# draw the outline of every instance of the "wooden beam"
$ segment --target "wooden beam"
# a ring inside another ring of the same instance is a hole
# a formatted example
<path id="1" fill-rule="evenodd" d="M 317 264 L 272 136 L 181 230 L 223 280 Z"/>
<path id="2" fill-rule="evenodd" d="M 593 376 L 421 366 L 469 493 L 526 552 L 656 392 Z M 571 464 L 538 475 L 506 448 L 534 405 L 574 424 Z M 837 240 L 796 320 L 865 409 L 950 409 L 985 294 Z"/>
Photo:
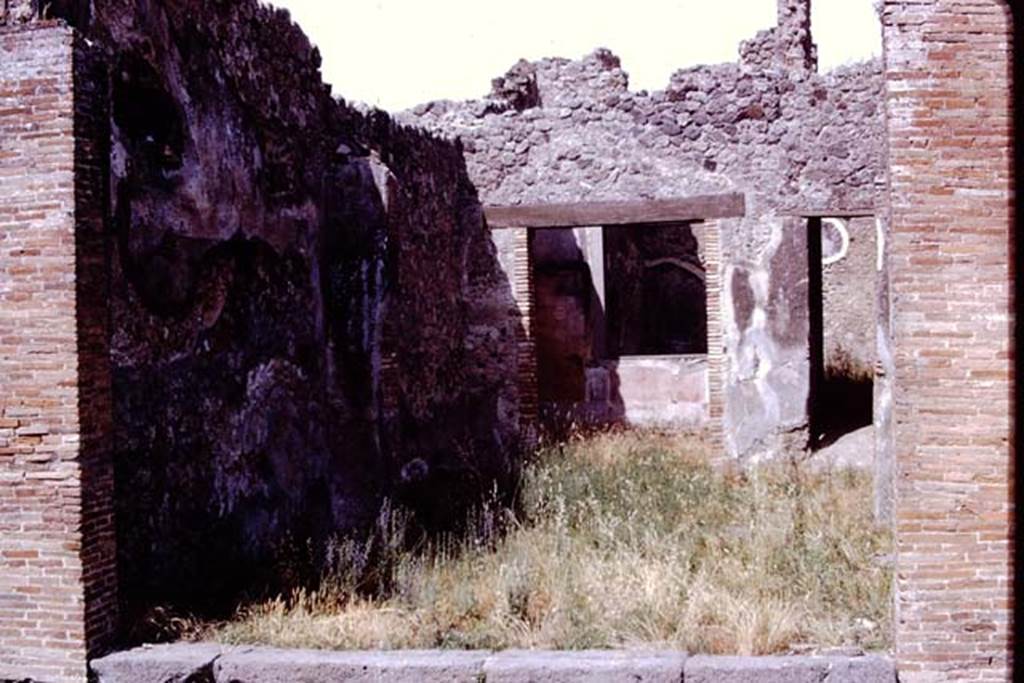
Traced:
<path id="1" fill-rule="evenodd" d="M 875 208 L 871 207 L 852 209 L 820 210 L 804 210 L 791 212 L 787 215 L 804 218 L 841 218 L 845 219 L 854 218 L 862 218 L 875 217 L 879 215 L 879 211 Z"/>
<path id="2" fill-rule="evenodd" d="M 696 196 L 687 198 L 628 202 L 592 202 L 506 206 L 486 206 L 484 210 L 488 225 L 493 229 L 518 228 L 561 228 L 645 224 L 684 223 L 715 219 L 741 217 L 745 215 L 745 198 L 742 193 Z"/>

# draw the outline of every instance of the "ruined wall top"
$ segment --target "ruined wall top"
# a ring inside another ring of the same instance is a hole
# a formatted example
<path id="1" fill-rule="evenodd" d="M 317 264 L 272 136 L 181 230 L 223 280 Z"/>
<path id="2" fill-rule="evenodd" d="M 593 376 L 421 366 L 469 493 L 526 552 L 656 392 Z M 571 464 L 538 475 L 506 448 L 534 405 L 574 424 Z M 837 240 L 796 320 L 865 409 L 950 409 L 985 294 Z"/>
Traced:
<path id="1" fill-rule="evenodd" d="M 817 71 L 818 61 L 817 48 L 812 39 L 811 26 L 811 0 L 777 0 L 777 26 L 758 33 L 754 38 L 742 43 L 740 49 L 740 62 L 742 67 L 751 71 L 765 71 L 771 69 L 781 69 L 796 73 Z"/>
<path id="2" fill-rule="evenodd" d="M 873 206 L 884 184 L 884 167 L 880 152 L 882 83 L 879 59 L 846 66 L 824 75 L 781 69 L 751 70 L 735 63 L 695 66 L 674 73 L 664 91 L 630 91 L 626 74 L 611 53 L 601 49 L 579 60 L 551 59 L 516 66 L 514 75 L 501 83 L 518 82 L 519 88 L 497 88 L 483 99 L 465 102 L 442 101 L 423 104 L 401 115 L 401 120 L 462 141 L 471 177 L 485 203 L 499 204 L 650 199 L 730 191 L 748 191 L 748 208 L 755 213 L 771 208 L 780 211 Z"/>
<path id="3" fill-rule="evenodd" d="M 464 102 L 441 101 L 423 104 L 401 115 L 402 120 L 463 142 L 471 178 L 485 202 L 498 204 L 546 201 L 631 200 L 739 190 L 749 192 L 748 208 L 753 212 L 875 206 L 885 183 L 881 151 L 883 85 L 880 60 L 874 59 L 819 74 L 810 29 L 810 0 L 778 0 L 778 26 L 743 44 L 739 62 L 686 67 L 673 74 L 663 91 L 633 91 L 617 56 L 602 48 L 579 60 L 557 58 L 518 63 L 504 76 L 495 80 L 490 94 L 479 100 Z"/>

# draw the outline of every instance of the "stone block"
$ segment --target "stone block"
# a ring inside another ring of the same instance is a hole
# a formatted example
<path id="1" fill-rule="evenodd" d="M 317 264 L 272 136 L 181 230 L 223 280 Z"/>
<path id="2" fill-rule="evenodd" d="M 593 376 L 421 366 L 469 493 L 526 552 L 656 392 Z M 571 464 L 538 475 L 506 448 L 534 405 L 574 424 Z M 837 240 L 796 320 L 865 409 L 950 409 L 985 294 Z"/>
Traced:
<path id="1" fill-rule="evenodd" d="M 489 683 L 557 683 L 591 682 L 612 683 L 665 683 L 682 681 L 686 654 L 679 652 L 631 651 L 580 651 L 576 652 L 546 651 L 508 651 L 489 657 L 484 666 L 485 680 Z"/>
<path id="2" fill-rule="evenodd" d="M 217 683 L 279 683 L 344 681 L 354 683 L 476 683 L 481 680 L 485 660 L 490 653 L 478 651 L 454 651 L 336 652 L 261 648 L 257 650 L 232 652 L 216 660 L 213 667 L 213 680 Z"/>
<path id="3" fill-rule="evenodd" d="M 764 657 L 694 656 L 686 662 L 684 681 L 690 683 L 896 683 L 895 667 L 889 659 L 876 656 L 844 657 Z"/>
<path id="4" fill-rule="evenodd" d="M 231 649 L 217 644 L 172 644 L 174 645 L 146 646 L 91 661 L 90 668 L 98 683 L 180 683 L 207 672 L 207 677 L 201 680 L 210 680 L 213 662 Z"/>
<path id="5" fill-rule="evenodd" d="M 838 658 L 830 658 L 831 666 L 825 683 L 896 683 L 897 677 L 895 662 L 887 657 L 879 656 L 860 656 L 862 657 Z"/>

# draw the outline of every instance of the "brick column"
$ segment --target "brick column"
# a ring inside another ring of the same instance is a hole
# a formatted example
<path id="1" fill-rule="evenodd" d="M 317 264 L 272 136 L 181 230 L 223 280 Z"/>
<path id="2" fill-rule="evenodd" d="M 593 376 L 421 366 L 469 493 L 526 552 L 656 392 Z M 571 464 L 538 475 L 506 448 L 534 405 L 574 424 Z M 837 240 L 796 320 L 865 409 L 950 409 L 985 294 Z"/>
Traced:
<path id="1" fill-rule="evenodd" d="M 113 480 L 109 446 L 111 414 L 106 276 L 108 270 L 104 226 L 108 117 L 104 107 L 105 89 L 94 62 L 70 29 L 48 24 L 0 28 L 0 387 L 0 609 L 0 678 L 84 682 L 87 656 L 103 648 L 114 632 L 116 593 L 112 502 Z"/>
<path id="2" fill-rule="evenodd" d="M 891 264 L 895 345 L 894 411 L 896 467 L 895 506 L 896 547 L 896 650 L 902 681 L 1009 680 L 1012 603 L 1013 432 L 1011 395 L 1014 389 L 1013 342 L 1013 139 L 1011 108 L 1012 21 L 1007 4 L 999 0 L 886 0 L 883 15 L 885 47 L 892 232 Z"/>
<path id="3" fill-rule="evenodd" d="M 523 228 L 515 228 L 514 233 L 512 286 L 513 293 L 520 315 L 519 326 L 517 332 L 517 381 L 519 390 L 521 423 L 528 438 L 536 428 L 538 417 L 537 357 L 533 326 L 535 302 L 533 257 L 532 252 L 533 231 Z"/>
<path id="4" fill-rule="evenodd" d="M 726 360 L 724 344 L 722 306 L 722 286 L 721 224 L 717 221 L 708 221 L 703 223 L 702 258 L 705 269 L 705 280 L 707 323 L 708 401 L 708 422 L 710 436 L 714 442 L 720 444 L 724 443 L 723 425 Z"/>

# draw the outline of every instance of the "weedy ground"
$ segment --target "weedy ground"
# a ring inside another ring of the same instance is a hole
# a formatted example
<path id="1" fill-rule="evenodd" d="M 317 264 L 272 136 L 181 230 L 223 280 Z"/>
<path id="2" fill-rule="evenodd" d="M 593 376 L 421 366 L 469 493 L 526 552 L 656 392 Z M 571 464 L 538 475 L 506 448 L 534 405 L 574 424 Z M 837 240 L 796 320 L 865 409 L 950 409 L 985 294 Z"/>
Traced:
<path id="1" fill-rule="evenodd" d="M 514 515 L 486 509 L 477 515 L 469 538 L 436 540 L 408 549 L 407 518 L 399 511 L 384 508 L 372 540 L 340 542 L 333 549 L 333 567 L 317 591 L 301 591 L 242 609 L 233 621 L 209 627 L 202 637 L 226 642 L 314 648 L 549 648 L 556 649 L 662 647 L 717 654 L 770 654 L 819 647 L 854 645 L 871 650 L 890 646 L 890 538 L 872 522 L 870 474 L 853 471 L 818 471 L 792 461 L 729 474 L 709 466 L 710 447 L 699 439 L 640 432 L 619 432 L 579 438 L 542 449 L 524 472 L 520 510 Z M 367 571 L 377 572 L 374 583 L 387 589 L 366 595 Z"/>

